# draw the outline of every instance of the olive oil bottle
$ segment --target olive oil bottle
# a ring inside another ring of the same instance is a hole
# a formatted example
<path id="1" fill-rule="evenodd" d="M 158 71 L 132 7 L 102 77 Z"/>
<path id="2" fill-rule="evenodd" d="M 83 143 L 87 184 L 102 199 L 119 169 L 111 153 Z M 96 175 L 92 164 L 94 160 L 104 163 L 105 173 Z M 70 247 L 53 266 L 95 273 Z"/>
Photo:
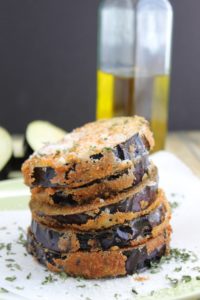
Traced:
<path id="1" fill-rule="evenodd" d="M 111 118 L 117 116 L 121 116 L 125 115 L 130 116 L 133 114 L 134 108 L 133 97 L 134 99 L 134 78 L 132 77 L 119 76 L 111 74 L 98 70 L 97 77 L 98 82 L 97 93 L 97 119 L 107 118 Z"/>
<path id="2" fill-rule="evenodd" d="M 155 137 L 156 143 L 155 151 L 159 150 L 164 148 L 167 133 L 168 121 L 169 92 L 170 82 L 170 69 L 171 43 L 173 16 L 172 8 L 168 0 L 101 0 L 99 11 L 98 54 L 97 85 L 97 96 L 96 115 L 97 119 L 108 118 L 125 115 L 130 116 L 137 114 L 143 116 L 149 121 Z"/>
<path id="3" fill-rule="evenodd" d="M 168 75 L 160 75 L 141 78 L 127 77 L 122 77 L 106 73 L 99 70 L 97 75 L 98 79 L 97 96 L 97 110 L 96 114 L 97 119 L 108 118 L 125 115 L 127 116 L 131 116 L 135 114 L 142 115 L 149 121 L 155 137 L 156 143 L 154 151 L 164 148 L 167 133 L 168 113 L 169 91 L 169 82 L 170 80 Z"/>

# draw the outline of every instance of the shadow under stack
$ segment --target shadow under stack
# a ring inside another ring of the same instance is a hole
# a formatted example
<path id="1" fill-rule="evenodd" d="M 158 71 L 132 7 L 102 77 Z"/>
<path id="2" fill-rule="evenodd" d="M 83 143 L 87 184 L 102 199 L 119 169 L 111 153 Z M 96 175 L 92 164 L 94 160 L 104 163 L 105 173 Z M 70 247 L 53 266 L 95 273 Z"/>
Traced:
<path id="1" fill-rule="evenodd" d="M 100 278 L 122 276 L 128 274 L 132 274 L 150 266 L 152 262 L 156 261 L 168 253 L 171 230 L 169 222 L 171 216 L 170 207 L 163 191 L 158 188 L 158 172 L 156 167 L 149 159 L 149 151 L 154 147 L 154 140 L 147 121 L 139 116 L 116 118 L 89 123 L 67 134 L 63 140 L 56 144 L 45 145 L 40 151 L 35 152 L 24 164 L 22 169 L 26 184 L 31 188 L 31 195 L 30 207 L 32 214 L 32 223 L 28 230 L 27 249 L 39 262 L 47 266 L 49 270 L 57 272 L 65 272 L 72 276 L 82 276 L 86 278 Z"/>

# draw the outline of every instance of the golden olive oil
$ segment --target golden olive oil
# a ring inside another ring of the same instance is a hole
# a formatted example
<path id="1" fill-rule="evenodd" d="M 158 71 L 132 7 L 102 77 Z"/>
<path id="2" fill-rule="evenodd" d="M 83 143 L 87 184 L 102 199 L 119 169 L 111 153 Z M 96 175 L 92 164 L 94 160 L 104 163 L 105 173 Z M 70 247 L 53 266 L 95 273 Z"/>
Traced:
<path id="1" fill-rule="evenodd" d="M 166 75 L 159 75 L 161 76 L 156 76 L 154 79 L 153 93 L 152 102 L 152 114 L 150 122 L 152 131 L 153 131 L 155 139 L 155 143 L 154 152 L 159 150 L 164 149 L 168 128 L 168 116 L 169 96 L 170 78 Z"/>
<path id="2" fill-rule="evenodd" d="M 164 148 L 167 131 L 168 111 L 169 89 L 169 75 L 147 76 L 143 76 L 135 78 L 130 76 L 120 76 L 104 72 L 99 70 L 97 74 L 97 108 L 96 115 L 97 119 L 108 118 L 119 116 L 130 116 L 137 114 L 145 117 L 150 123 L 155 137 L 156 145 L 154 151 L 156 151 Z"/>
<path id="3" fill-rule="evenodd" d="M 133 115 L 133 109 L 134 83 L 134 79 L 131 77 L 119 76 L 103 72 L 99 70 L 97 74 L 98 85 L 97 90 L 97 111 L 96 113 L 97 119 L 108 118 L 119 116 L 129 116 Z"/>

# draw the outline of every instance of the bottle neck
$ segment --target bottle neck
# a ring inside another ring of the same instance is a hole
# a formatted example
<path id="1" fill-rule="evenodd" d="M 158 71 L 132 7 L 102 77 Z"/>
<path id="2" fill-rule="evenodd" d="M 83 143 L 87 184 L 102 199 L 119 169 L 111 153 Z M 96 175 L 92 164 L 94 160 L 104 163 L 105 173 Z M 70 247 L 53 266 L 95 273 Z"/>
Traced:
<path id="1" fill-rule="evenodd" d="M 145 8 L 146 7 L 148 9 L 155 9 L 153 8 L 160 10 L 158 9 L 167 10 L 172 10 L 172 8 L 171 3 L 167 0 L 138 0 L 137 3 L 137 7 L 143 6 L 141 7 Z"/>

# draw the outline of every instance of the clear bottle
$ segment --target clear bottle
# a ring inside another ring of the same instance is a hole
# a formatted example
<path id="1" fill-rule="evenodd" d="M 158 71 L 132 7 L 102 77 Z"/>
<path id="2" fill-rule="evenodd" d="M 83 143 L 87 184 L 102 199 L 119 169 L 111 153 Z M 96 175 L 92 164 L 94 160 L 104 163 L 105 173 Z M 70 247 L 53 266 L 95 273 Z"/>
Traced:
<path id="1" fill-rule="evenodd" d="M 171 51 L 171 43 L 173 16 L 171 4 L 166 0 L 102 0 L 99 7 L 98 44 L 97 99 L 97 119 L 125 115 L 130 116 L 134 114 L 142 115 L 150 121 L 156 140 L 156 149 L 162 149 L 164 145 L 167 129 L 170 71 Z"/>

